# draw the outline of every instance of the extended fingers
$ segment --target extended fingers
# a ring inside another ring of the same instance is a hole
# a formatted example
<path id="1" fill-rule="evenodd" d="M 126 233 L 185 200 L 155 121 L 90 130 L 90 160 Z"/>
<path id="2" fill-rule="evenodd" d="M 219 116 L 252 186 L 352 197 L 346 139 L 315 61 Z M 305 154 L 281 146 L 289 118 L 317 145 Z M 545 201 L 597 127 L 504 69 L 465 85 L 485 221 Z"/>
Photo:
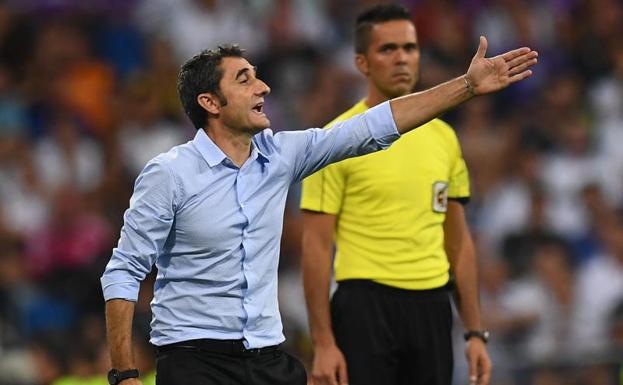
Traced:
<path id="1" fill-rule="evenodd" d="M 508 74 L 511 76 L 520 73 L 524 71 L 530 67 L 536 64 L 538 60 L 537 60 L 536 56 L 532 58 L 527 58 L 523 61 L 516 64 L 512 66 L 509 66 L 509 69 Z"/>
<path id="2" fill-rule="evenodd" d="M 515 75 L 510 76 L 509 79 L 509 84 L 511 84 L 519 81 L 531 76 L 532 75 L 532 71 L 530 70 L 526 70 L 522 72 Z"/>
<path id="3" fill-rule="evenodd" d="M 526 62 L 537 58 L 538 56 L 538 52 L 534 51 L 530 51 L 526 53 L 518 56 L 510 60 L 506 61 L 507 64 L 509 68 L 511 68 L 522 64 Z"/>
<path id="4" fill-rule="evenodd" d="M 527 47 L 523 47 L 505 53 L 500 55 L 499 56 L 503 58 L 506 62 L 513 60 L 515 58 L 528 53 L 531 52 L 531 49 Z"/>

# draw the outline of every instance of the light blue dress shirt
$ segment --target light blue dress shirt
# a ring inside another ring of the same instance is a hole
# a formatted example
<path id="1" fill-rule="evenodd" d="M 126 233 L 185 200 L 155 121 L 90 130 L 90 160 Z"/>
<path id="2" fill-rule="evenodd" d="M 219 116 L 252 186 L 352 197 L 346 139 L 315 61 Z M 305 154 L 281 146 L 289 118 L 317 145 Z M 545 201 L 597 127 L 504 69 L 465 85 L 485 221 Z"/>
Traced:
<path id="1" fill-rule="evenodd" d="M 239 169 L 200 128 L 194 139 L 158 156 L 149 162 L 137 178 L 118 243 L 101 279 L 105 299 L 137 300 L 140 282 L 150 271 L 154 263 L 158 270 L 152 303 L 151 342 L 158 346 L 200 338 L 223 339 L 244 339 L 246 348 L 257 348 L 279 344 L 284 341 L 277 297 L 277 272 L 284 211 L 288 189 L 291 183 L 301 180 L 326 165 L 346 158 L 386 148 L 399 137 L 388 102 L 330 128 L 273 133 L 269 128 L 253 136 L 252 154 Z"/>

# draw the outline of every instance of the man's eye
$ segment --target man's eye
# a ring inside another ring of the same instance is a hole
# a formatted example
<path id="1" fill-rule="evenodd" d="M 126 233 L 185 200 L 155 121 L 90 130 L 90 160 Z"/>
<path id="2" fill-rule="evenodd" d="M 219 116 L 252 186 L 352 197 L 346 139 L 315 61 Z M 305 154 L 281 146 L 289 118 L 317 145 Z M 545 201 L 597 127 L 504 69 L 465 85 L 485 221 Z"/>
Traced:
<path id="1" fill-rule="evenodd" d="M 242 84 L 244 84 L 248 82 L 248 79 L 243 79 L 239 82 Z"/>

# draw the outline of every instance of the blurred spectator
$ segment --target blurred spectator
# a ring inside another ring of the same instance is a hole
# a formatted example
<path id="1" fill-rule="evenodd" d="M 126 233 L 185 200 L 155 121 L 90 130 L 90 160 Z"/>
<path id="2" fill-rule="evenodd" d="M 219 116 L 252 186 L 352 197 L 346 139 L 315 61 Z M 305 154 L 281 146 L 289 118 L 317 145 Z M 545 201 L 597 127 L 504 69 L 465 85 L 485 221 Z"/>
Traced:
<path id="1" fill-rule="evenodd" d="M 32 235 L 28 240 L 27 256 L 30 274 L 34 277 L 40 279 L 46 278 L 58 271 L 68 271 L 86 268 L 93 264 L 98 256 L 108 254 L 112 238 L 111 231 L 108 225 L 97 213 L 88 211 L 85 206 L 83 198 L 80 193 L 67 185 L 55 193 L 49 222 Z"/>
<path id="2" fill-rule="evenodd" d="M 114 85 L 113 71 L 110 65 L 94 57 L 91 51 L 91 47 L 86 30 L 73 21 L 53 19 L 43 25 L 36 41 L 32 59 L 29 63 L 26 90 L 35 103 L 40 115 L 38 119 L 48 119 L 58 114 L 70 115 L 82 121 L 87 129 L 100 136 L 105 135 L 111 124 L 111 98 Z"/>
<path id="3" fill-rule="evenodd" d="M 623 152 L 618 144 L 623 143 L 623 42 L 618 41 L 613 44 L 612 51 L 613 71 L 606 77 L 592 87 L 591 92 L 591 103 L 596 114 L 597 140 L 601 148 L 601 167 L 609 171 L 601 174 L 601 179 L 606 196 L 612 205 L 623 205 Z"/>
<path id="4" fill-rule="evenodd" d="M 596 182 L 599 174 L 599 165 L 591 141 L 588 123 L 582 115 L 569 113 L 565 116 L 559 117 L 560 121 L 558 136 L 560 139 L 559 148 L 545 159 L 541 172 L 541 178 L 546 190 L 548 203 L 546 207 L 548 226 L 569 239 L 581 237 L 588 231 L 588 218 L 586 210 L 581 201 L 581 191 L 587 186 Z"/>
<path id="5" fill-rule="evenodd" d="M 17 140 L 9 146 L 7 142 L 1 142 L 6 145 L 1 148 L 0 155 L 0 227 L 20 235 L 26 237 L 45 223 L 49 214 L 48 194 L 38 177 L 32 156 L 32 149 L 29 144 L 21 140 Z"/>
<path id="6" fill-rule="evenodd" d="M 260 51 L 265 45 L 265 29 L 259 28 L 248 9 L 245 3 L 239 0 L 180 0 L 173 2 L 166 0 L 143 0 L 138 7 L 135 16 L 136 21 L 147 35 L 167 40 L 173 48 L 177 62 L 181 63 L 207 47 L 214 47 L 219 44 L 230 42 L 238 43 L 252 54 Z"/>
<path id="7" fill-rule="evenodd" d="M 26 110 L 22 100 L 16 94 L 11 74 L 6 66 L 0 63 L 0 137 L 5 145 L 10 144 L 14 139 L 22 137 L 26 134 L 27 117 Z"/>
<path id="8" fill-rule="evenodd" d="M 42 138 L 34 145 L 33 152 L 37 174 L 46 190 L 52 192 L 56 191 L 66 185 L 70 185 L 82 192 L 89 192 L 95 190 L 101 181 L 104 166 L 102 151 L 98 142 L 82 134 L 76 122 L 68 116 L 59 115 L 50 122 L 50 133 Z"/>
<path id="9" fill-rule="evenodd" d="M 604 246 L 602 253 L 590 259 L 578 274 L 576 310 L 573 319 L 573 340 L 578 354 L 583 361 L 595 361 L 609 356 L 612 345 L 609 333 L 609 318 L 617 306 L 623 299 L 623 212 L 619 211 L 609 212 L 606 216 L 599 218 L 598 230 Z"/>
<path id="10" fill-rule="evenodd" d="M 124 165 L 128 178 L 132 179 L 136 177 L 148 161 L 160 153 L 165 152 L 174 146 L 182 143 L 190 138 L 186 131 L 176 122 L 165 119 L 164 107 L 157 91 L 159 85 L 144 78 L 137 77 L 129 83 L 124 96 L 124 111 L 118 132 L 118 140 Z"/>
<path id="11" fill-rule="evenodd" d="M 494 116 L 493 112 L 492 99 L 488 98 L 479 98 L 462 107 L 457 126 L 461 128 L 459 135 L 463 150 L 464 160 L 470 165 L 471 187 L 472 193 L 477 197 L 484 197 L 495 185 L 501 178 L 506 170 L 507 157 L 515 140 L 513 127 L 493 121 Z"/>
<path id="12" fill-rule="evenodd" d="M 534 198 L 541 198 L 538 173 L 541 162 L 541 155 L 530 148 L 517 151 L 509 171 L 502 177 L 496 180 L 496 184 L 490 188 L 486 195 L 481 196 L 483 204 L 477 215 L 477 228 L 482 239 L 482 245 L 490 250 L 499 250 L 502 245 L 502 240 L 511 234 L 523 231 L 535 224 L 539 228 L 544 228 L 543 207 L 542 202 L 535 202 Z M 489 163 L 485 162 L 481 167 L 489 167 Z"/>
<path id="13" fill-rule="evenodd" d="M 0 249 L 0 355 L 4 351 L 16 348 L 23 348 L 27 331 L 23 328 L 27 310 L 34 294 L 34 287 L 28 279 L 23 247 L 19 239 L 8 234 L 0 234 L 0 241 L 2 245 Z"/>

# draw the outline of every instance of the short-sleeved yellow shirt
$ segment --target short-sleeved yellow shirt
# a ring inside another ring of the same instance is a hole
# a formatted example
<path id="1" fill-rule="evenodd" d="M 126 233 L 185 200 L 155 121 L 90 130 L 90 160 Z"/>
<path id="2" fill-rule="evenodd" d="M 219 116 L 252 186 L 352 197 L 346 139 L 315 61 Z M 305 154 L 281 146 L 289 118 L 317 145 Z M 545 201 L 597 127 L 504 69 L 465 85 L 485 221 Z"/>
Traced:
<path id="1" fill-rule="evenodd" d="M 460 199 L 469 197 L 469 178 L 458 140 L 452 128 L 440 119 L 434 120 L 404 135 L 387 150 L 349 159 L 328 166 L 303 180 L 302 209 L 337 215 L 336 238 L 336 252 L 334 266 L 336 280 L 367 279 L 398 288 L 420 290 L 441 287 L 449 280 L 449 264 L 444 248 L 443 226 L 448 198 Z M 332 121 L 327 127 L 367 110 L 366 102 L 362 101 Z"/>

